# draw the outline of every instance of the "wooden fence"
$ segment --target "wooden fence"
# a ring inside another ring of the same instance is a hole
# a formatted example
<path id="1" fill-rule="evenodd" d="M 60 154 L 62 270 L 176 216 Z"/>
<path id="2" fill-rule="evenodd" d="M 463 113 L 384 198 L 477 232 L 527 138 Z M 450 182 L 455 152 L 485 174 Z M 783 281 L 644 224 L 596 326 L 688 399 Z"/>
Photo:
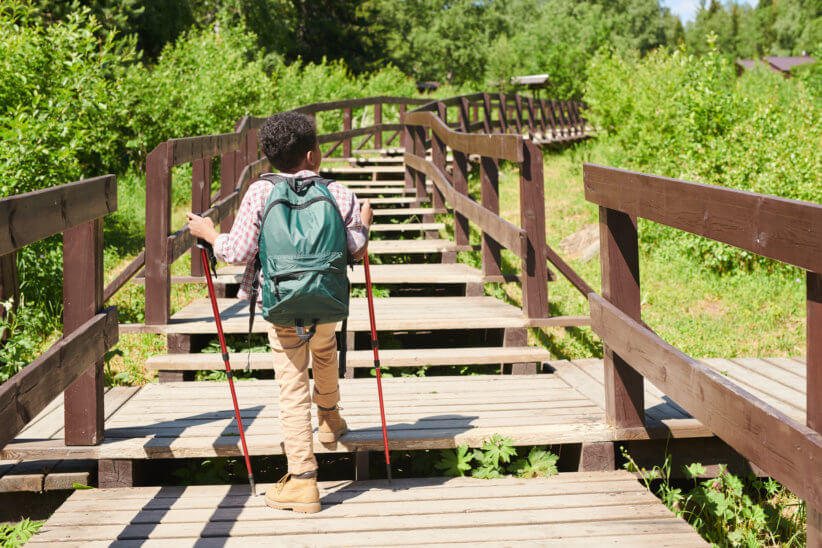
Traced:
<path id="1" fill-rule="evenodd" d="M 606 416 L 610 424 L 617 427 L 644 427 L 644 378 L 665 393 L 732 447 L 808 503 L 808 546 L 822 546 L 822 367 L 822 205 L 592 165 L 584 165 L 585 198 L 599 206 L 602 283 L 602 295 L 588 294 L 593 328 L 605 345 Z M 637 221 L 640 217 L 736 247 L 807 270 L 807 426 L 799 423 L 667 343 L 641 322 Z"/>
<path id="2" fill-rule="evenodd" d="M 0 386 L 0 448 L 11 440 L 56 397 L 64 391 L 65 425 L 65 445 L 92 445 L 100 443 L 103 437 L 103 356 L 118 340 L 118 317 L 116 308 L 103 309 L 103 217 L 117 209 L 117 190 L 115 176 L 108 175 L 0 199 L 0 256 L 7 256 L 30 244 L 56 234 L 63 233 L 64 256 L 63 261 L 63 336 L 42 355 Z"/>
<path id="3" fill-rule="evenodd" d="M 147 326 L 167 324 L 170 317 L 171 264 L 188 251 L 195 257 L 194 240 L 185 226 L 172 234 L 171 219 L 172 168 L 192 164 L 192 210 L 221 223 L 224 231 L 230 229 L 234 215 L 249 184 L 270 167 L 266 159 L 260 159 L 257 134 L 266 118 L 246 117 L 239 121 L 233 133 L 173 139 L 159 144 L 146 158 L 146 244 L 144 252 L 139 255 L 104 289 L 105 302 L 144 268 L 146 301 L 145 322 Z M 382 151 L 399 137 L 400 151 L 406 149 L 408 136 L 405 121 L 408 105 L 420 105 L 422 111 L 444 109 L 439 113 L 450 130 L 513 133 L 527 132 L 527 138 L 517 137 L 517 148 L 539 151 L 532 144 L 585 138 L 587 131 L 586 123 L 580 114 L 581 105 L 574 102 L 541 100 L 515 95 L 481 93 L 451 98 L 437 103 L 425 99 L 385 96 L 310 104 L 293 110 L 315 117 L 320 113 L 341 111 L 343 130 L 317 136 L 327 156 L 341 146 L 343 157 L 349 158 L 353 151 L 361 151 L 372 141 L 376 151 Z M 541 294 L 533 293 L 527 308 L 538 319 L 547 314 L 547 305 L 535 305 L 543 300 Z M 211 195 L 213 158 L 220 158 L 220 191 L 217 197 Z M 352 129 L 354 115 L 364 112 L 373 108 L 373 124 Z M 396 106 L 399 120 L 387 124 L 384 115 L 388 105 Z M 542 256 L 553 253 L 542 246 L 526 258 L 543 263 Z M 202 276 L 200 260 L 192 260 L 190 282 Z M 534 265 L 529 271 L 530 288 L 545 269 Z M 538 177 L 541 185 L 541 162 L 533 163 L 531 177 Z M 491 240 L 486 245 L 498 264 L 499 250 Z M 448 109 L 458 111 L 458 121 L 447 124 Z M 466 241 L 467 233 L 458 232 L 458 243 Z M 440 195 L 435 193 L 435 208 L 441 204 Z M 487 165 L 488 177 L 496 177 L 491 167 Z M 528 217 L 529 228 L 539 219 Z M 465 229 L 465 216 L 460 216 L 461 227 Z M 489 263 L 487 272 L 494 274 L 494 267 Z M 536 182 L 527 188 L 537 192 Z M 431 141 L 426 137 L 424 147 L 430 147 Z M 497 160 L 492 153 L 487 159 Z M 485 114 L 481 121 L 479 111 Z"/>

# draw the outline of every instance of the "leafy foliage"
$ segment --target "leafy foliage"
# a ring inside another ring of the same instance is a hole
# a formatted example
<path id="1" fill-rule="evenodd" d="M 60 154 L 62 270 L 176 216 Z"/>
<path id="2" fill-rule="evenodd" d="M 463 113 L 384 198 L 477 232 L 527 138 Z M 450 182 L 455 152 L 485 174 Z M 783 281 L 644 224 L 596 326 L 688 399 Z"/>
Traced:
<path id="1" fill-rule="evenodd" d="M 482 447 L 471 451 L 467 445 L 462 445 L 450 450 L 444 450 L 440 452 L 440 461 L 434 466 L 447 476 L 463 476 L 470 471 L 472 477 L 482 479 L 504 478 L 506 473 L 525 478 L 545 477 L 558 474 L 556 463 L 559 457 L 540 447 L 532 447 L 526 458 L 512 460 L 517 454 L 517 450 L 513 445 L 513 440 L 494 434 L 485 440 Z"/>
<path id="2" fill-rule="evenodd" d="M 693 487 L 689 491 L 673 485 L 671 475 L 671 457 L 667 454 L 663 464 L 650 470 L 641 469 L 625 449 L 621 448 L 622 455 L 626 458 L 625 469 L 638 474 L 649 490 L 654 492 L 670 510 L 693 525 L 705 539 L 715 545 L 724 546 L 759 546 L 764 545 L 805 546 L 806 504 L 797 499 L 771 478 L 761 479 L 751 476 L 746 480 L 731 474 L 722 465 L 717 477 L 698 481 L 707 472 L 702 464 L 696 463 L 683 467 L 684 474 L 693 481 Z"/>
<path id="3" fill-rule="evenodd" d="M 786 79 L 769 71 L 756 71 L 737 78 L 733 66 L 713 49 L 709 54 L 697 57 L 682 50 L 653 52 L 644 58 L 612 51 L 601 52 L 591 61 L 586 96 L 592 121 L 604 130 L 603 145 L 608 151 L 606 161 L 611 165 L 677 178 L 814 202 L 822 201 L 821 169 L 822 107 L 803 83 Z M 706 267 L 721 273 L 758 264 L 772 269 L 772 263 L 746 252 L 681 232 L 646 223 L 640 229 L 646 243 L 663 245 L 671 253 L 683 253 L 699 259 Z"/>
<path id="4" fill-rule="evenodd" d="M 25 545 L 28 541 L 43 525 L 44 521 L 34 521 L 27 518 L 15 524 L 8 523 L 0 524 L 0 544 L 5 548 L 15 548 Z"/>

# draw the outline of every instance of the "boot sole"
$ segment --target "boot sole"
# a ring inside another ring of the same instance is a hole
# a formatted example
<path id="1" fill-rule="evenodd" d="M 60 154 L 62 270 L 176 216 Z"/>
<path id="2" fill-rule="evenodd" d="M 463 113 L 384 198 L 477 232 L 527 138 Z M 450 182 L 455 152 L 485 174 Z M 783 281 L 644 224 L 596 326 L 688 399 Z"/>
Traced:
<path id="1" fill-rule="evenodd" d="M 291 510 L 300 513 L 318 513 L 321 509 L 321 502 L 311 503 L 280 503 L 273 500 L 266 496 L 265 501 L 266 505 L 273 508 L 283 510 Z"/>
<path id="2" fill-rule="evenodd" d="M 318 433 L 318 440 L 324 444 L 328 444 L 337 442 L 339 438 L 343 435 L 348 432 L 347 426 L 342 429 L 336 432 L 326 433 Z"/>

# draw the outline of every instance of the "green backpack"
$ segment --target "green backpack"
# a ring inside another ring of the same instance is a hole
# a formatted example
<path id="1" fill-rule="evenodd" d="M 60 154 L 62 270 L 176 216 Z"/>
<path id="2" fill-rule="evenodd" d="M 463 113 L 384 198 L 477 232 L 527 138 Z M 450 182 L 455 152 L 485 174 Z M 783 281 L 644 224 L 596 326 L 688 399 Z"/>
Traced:
<path id="1" fill-rule="evenodd" d="M 262 269 L 262 314 L 265 319 L 278 326 L 294 326 L 302 341 L 307 342 L 314 333 L 317 324 L 346 320 L 348 313 L 350 288 L 346 270 L 348 254 L 345 224 L 335 200 L 327 186 L 332 181 L 318 177 L 303 179 L 263 174 L 262 178 L 274 183 L 263 212 L 259 236 L 257 266 Z M 251 323 L 257 298 L 257 278 L 255 274 L 251 305 Z"/>

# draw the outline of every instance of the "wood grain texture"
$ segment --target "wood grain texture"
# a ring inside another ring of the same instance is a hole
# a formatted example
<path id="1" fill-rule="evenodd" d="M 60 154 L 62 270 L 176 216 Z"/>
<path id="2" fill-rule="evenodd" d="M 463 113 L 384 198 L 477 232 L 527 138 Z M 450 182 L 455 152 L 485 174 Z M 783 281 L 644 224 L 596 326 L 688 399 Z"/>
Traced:
<path id="1" fill-rule="evenodd" d="M 168 141 L 173 151 L 171 166 L 178 166 L 195 161 L 220 155 L 237 149 L 245 138 L 245 132 L 229 133 L 172 139 Z"/>
<path id="2" fill-rule="evenodd" d="M 92 220 L 103 217 L 117 210 L 117 188 L 115 175 L 106 175 L 0 199 L 0 255 L 5 255 L 30 244 Z"/>
<path id="3" fill-rule="evenodd" d="M 583 173 L 586 199 L 596 204 L 732 245 L 760 255 L 791 264 L 811 271 L 822 272 L 822 205 L 804 202 L 721 187 L 672 179 L 589 164 L 585 164 Z"/>
<path id="4" fill-rule="evenodd" d="M 519 257 L 525 257 L 527 250 L 527 240 L 528 236 L 524 230 L 498 216 L 455 189 L 450 183 L 446 174 L 431 163 L 417 156 L 406 154 L 405 159 L 407 164 L 416 170 L 425 173 L 442 193 L 447 201 L 452 207 L 478 226 L 485 233 Z"/>
<path id="5" fill-rule="evenodd" d="M 522 161 L 522 153 L 520 149 L 521 137 L 517 135 L 482 135 L 457 132 L 450 129 L 434 112 L 412 112 L 406 114 L 405 121 L 407 125 L 416 125 L 430 128 L 450 148 L 469 154 L 474 154 L 517 162 Z"/>
<path id="6" fill-rule="evenodd" d="M 33 418 L 94 363 L 102 359 L 103 354 L 118 342 L 118 325 L 116 308 L 109 308 L 106 312 L 98 314 L 67 336 L 61 339 L 27 367 L 0 386 L 0 446 L 4 445 L 16 436 L 26 425 Z"/>
<path id="7" fill-rule="evenodd" d="M 590 294 L 589 298 L 593 330 L 637 371 L 658 388 L 663 391 L 740 453 L 782 483 L 798 496 L 818 508 L 822 502 L 822 475 L 817 464 L 822 461 L 822 435 L 767 404 L 723 376 L 679 351 L 596 294 Z"/>

